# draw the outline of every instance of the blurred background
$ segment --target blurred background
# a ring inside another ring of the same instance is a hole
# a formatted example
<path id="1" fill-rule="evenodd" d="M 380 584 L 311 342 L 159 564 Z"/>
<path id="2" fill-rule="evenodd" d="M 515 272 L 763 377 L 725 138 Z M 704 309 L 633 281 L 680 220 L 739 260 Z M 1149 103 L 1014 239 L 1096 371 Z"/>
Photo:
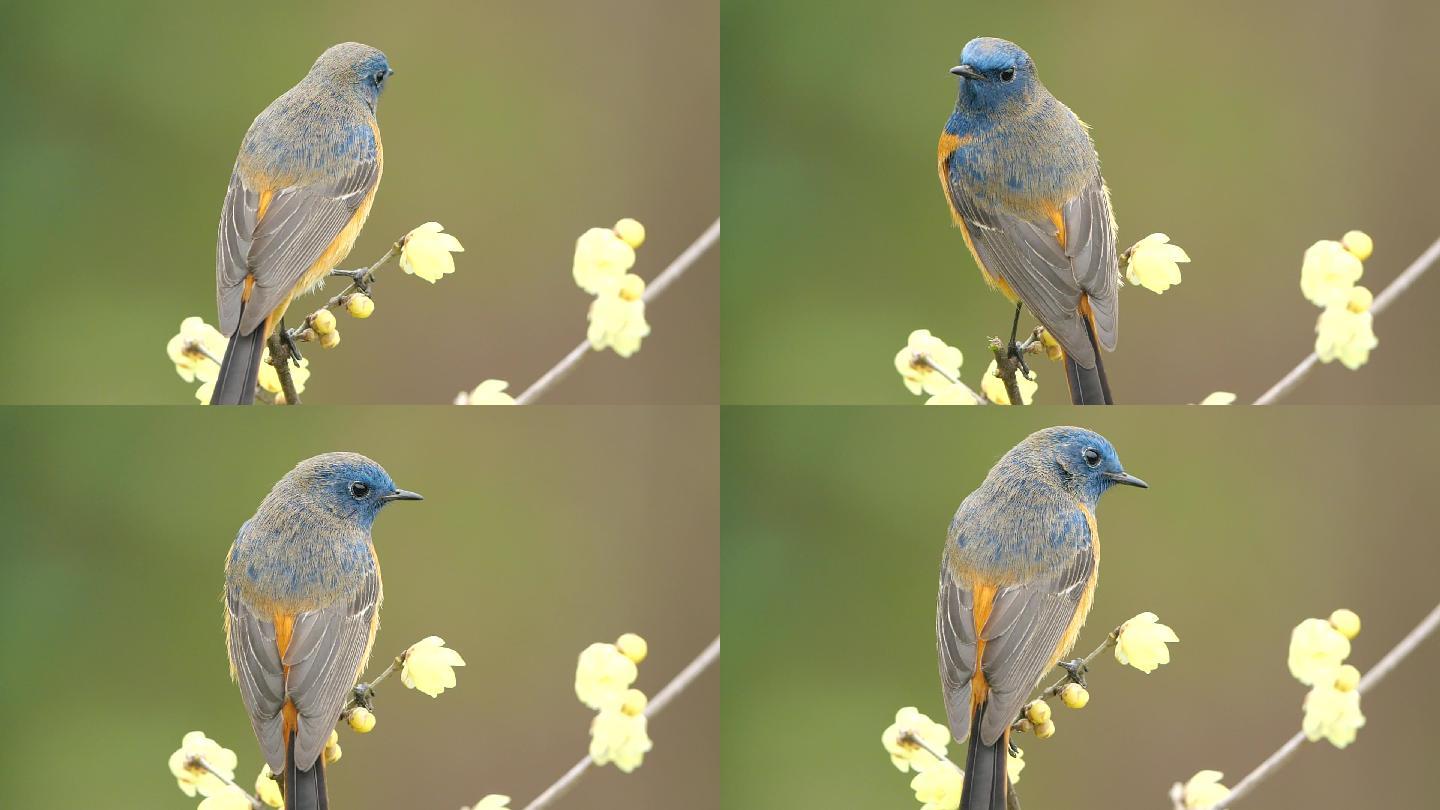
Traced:
<path id="1" fill-rule="evenodd" d="M 651 280 L 718 216 L 718 5 L 712 2 L 525 3 L 252 2 L 241 5 L 182 5 L 154 0 L 113 4 L 61 0 L 40 4 L 9 4 L 0 14 L 6 126 L 0 127 L 0 218 L 6 248 L 0 271 L 0 340 L 17 349 L 0 356 L 0 401 L 15 403 L 193 403 L 165 355 L 165 344 L 188 314 L 215 323 L 214 254 L 219 211 L 241 139 L 258 112 L 301 79 L 319 54 L 336 41 L 359 40 L 384 49 L 398 73 L 378 107 L 386 158 L 384 179 L 368 222 L 344 268 L 368 266 L 402 235 L 426 221 L 439 221 L 466 245 L 455 272 L 433 287 L 390 266 L 379 275 L 376 315 L 365 323 L 341 316 L 342 346 L 330 352 L 311 345 L 313 375 L 304 396 L 307 403 L 445 403 L 489 377 L 509 380 L 516 395 L 584 338 L 589 299 L 570 279 L 575 239 L 585 230 L 635 216 L 649 228 L 634 271 Z M 640 354 L 624 361 L 610 353 L 588 359 L 546 402 L 717 402 L 719 256 L 713 250 L 646 312 L 653 329 Z M 301 317 L 324 300 L 317 294 L 297 300 L 290 313 Z"/>
<path id="2" fill-rule="evenodd" d="M 1053 701 L 1057 734 L 1051 739 L 1018 738 L 1027 763 L 1018 788 L 1025 807 L 1168 808 L 1167 790 L 1202 769 L 1221 770 L 1231 786 L 1300 728 L 1303 688 L 1285 665 L 1290 632 L 1300 620 L 1347 606 L 1364 621 L 1349 661 L 1365 672 L 1436 605 L 1438 551 L 1427 513 L 1416 507 L 1430 496 L 1440 435 L 1411 429 L 1434 418 L 1428 410 L 1395 408 L 1363 417 L 1339 409 L 1189 409 L 1155 408 L 1088 413 L 1082 422 L 1112 440 L 1127 470 L 1149 481 L 1150 490 L 1116 488 L 1097 510 L 1105 550 L 1096 602 L 1075 651 L 1086 655 L 1116 626 L 1142 611 L 1153 611 L 1179 634 L 1170 663 L 1147 676 L 1106 656 L 1091 667 L 1089 707 L 1074 712 Z M 957 507 L 1000 456 L 1034 430 L 1075 419 L 1072 409 L 984 410 L 958 420 L 935 408 L 728 408 L 723 415 L 722 597 L 726 647 L 722 747 L 727 807 L 919 807 L 879 741 L 900 707 L 911 705 L 944 722 L 933 634 L 937 572 L 947 526 Z M 1349 749 L 1311 743 L 1253 795 L 1255 807 L 1408 807 L 1434 788 L 1433 677 L 1440 664 L 1440 641 L 1431 638 L 1361 702 L 1368 722 Z"/>
<path id="3" fill-rule="evenodd" d="M 9 409 L 0 420 L 0 436 L 11 460 L 0 473 L 0 644 L 8 662 L 0 676 L 0 807 L 83 807 L 102 795 L 107 808 L 194 808 L 171 777 L 166 761 L 187 731 L 199 729 L 239 754 L 238 781 L 249 789 L 262 762 L 236 688 L 228 676 L 221 617 L 223 559 L 234 536 L 278 478 L 304 457 L 336 449 L 360 450 L 383 464 L 398 484 L 424 494 L 426 501 L 386 509 L 373 530 L 384 569 L 386 598 L 370 674 L 415 641 L 434 633 L 464 656 L 457 687 L 433 700 L 391 679 L 378 688 L 376 730 L 363 737 L 341 728 L 344 757 L 329 773 L 335 807 L 460 808 L 488 793 L 509 794 L 521 808 L 586 754 L 591 713 L 574 696 L 574 666 L 583 647 L 634 630 L 651 645 L 636 686 L 652 696 L 718 634 L 718 452 L 715 408 L 558 408 L 445 410 L 310 408 L 297 413 L 144 409 Z M 563 807 L 718 807 L 719 678 L 708 671 L 649 725 L 655 747 L 632 775 L 605 766 L 585 774 Z"/>
<path id="4" fill-rule="evenodd" d="M 1431 57 L 1440 6 L 1416 2 L 1177 2 L 904 3 L 887 6 L 884 15 L 865 2 L 724 0 L 722 113 L 726 238 L 723 398 L 734 403 L 914 403 L 891 365 L 912 329 L 927 328 L 965 352 L 964 380 L 975 388 L 990 358 L 984 339 L 1009 331 L 1012 307 L 984 284 L 950 216 L 936 174 L 936 141 L 956 99 L 956 79 L 947 72 L 970 37 L 989 34 L 1017 41 L 1033 56 L 1045 85 L 1091 126 L 1115 205 L 1122 249 L 1157 231 L 1190 252 L 1183 283 L 1160 297 L 1139 287 L 1123 290 L 1119 351 L 1105 359 L 1119 403 L 1194 403 L 1216 389 L 1253 400 L 1312 350 L 1317 310 L 1298 293 L 1300 258 L 1308 245 L 1358 227 L 1373 235 L 1376 247 L 1362 282 L 1377 293 L 1438 236 L 1434 191 L 1440 177 L 1431 142 L 1440 122 L 1440 63 Z M 1430 341 L 1427 316 L 1440 294 L 1440 274 L 1432 273 L 1375 321 L 1380 345 L 1363 371 L 1324 366 L 1288 398 L 1292 402 L 1431 402 L 1440 400 L 1440 377 L 1414 373 L 1413 346 Z M 1040 362 L 1038 402 L 1069 402 L 1058 365 Z"/>

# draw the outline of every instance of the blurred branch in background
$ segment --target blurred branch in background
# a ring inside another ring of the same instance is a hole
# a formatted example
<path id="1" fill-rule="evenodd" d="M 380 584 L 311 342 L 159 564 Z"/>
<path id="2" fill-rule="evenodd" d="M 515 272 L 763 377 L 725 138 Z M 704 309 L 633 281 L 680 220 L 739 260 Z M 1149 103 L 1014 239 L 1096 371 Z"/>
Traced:
<path id="1" fill-rule="evenodd" d="M 1440 257 L 1440 237 L 1432 244 L 1374 299 L 1369 311 L 1374 314 L 1379 314 L 1393 301 L 1410 288 Z M 1319 362 L 1318 353 L 1312 352 L 1254 402 L 1258 405 L 1273 404 L 1293 390 Z"/>
<path id="2" fill-rule="evenodd" d="M 682 275 L 717 242 L 720 234 L 720 220 L 717 219 L 688 247 L 647 286 L 642 299 L 647 303 L 655 299 L 672 283 Z M 591 344 L 588 339 L 583 341 L 515 399 L 515 404 L 530 404 L 561 380 L 590 352 Z"/>
<path id="3" fill-rule="evenodd" d="M 1357 688 L 1362 693 L 1380 682 L 1394 668 L 1440 627 L 1440 605 L 1437 605 L 1412 631 L 1398 642 L 1361 680 Z M 1236 785 L 1223 800 L 1213 805 L 1214 810 L 1230 807 L 1254 790 L 1259 784 L 1272 775 L 1295 753 L 1308 738 L 1303 730 L 1294 735 Z M 1424 263 L 1433 262 L 1436 256 L 1440 256 L 1440 239 L 1405 273 Z M 1387 293 L 1399 283 L 1398 279 L 1386 291 Z"/>
<path id="4" fill-rule="evenodd" d="M 649 701 L 644 712 L 646 718 L 655 716 L 670 702 L 690 685 L 702 673 L 719 659 L 720 639 L 718 635 L 707 647 Z M 586 756 L 525 807 L 525 810 L 539 810 L 550 805 L 569 790 L 594 762 L 590 756 Z M 705 234 L 718 233 L 718 220 Z M 675 263 L 683 259 L 696 247 L 692 245 Z M 693 261 L 705 248 L 703 247 L 686 261 Z M 703 236 L 694 244 L 698 245 L 707 237 Z"/>

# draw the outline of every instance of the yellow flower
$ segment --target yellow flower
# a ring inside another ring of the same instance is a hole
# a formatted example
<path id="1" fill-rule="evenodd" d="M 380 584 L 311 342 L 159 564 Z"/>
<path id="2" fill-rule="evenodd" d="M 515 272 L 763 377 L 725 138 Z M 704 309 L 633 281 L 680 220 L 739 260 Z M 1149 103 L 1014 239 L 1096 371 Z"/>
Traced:
<path id="1" fill-rule="evenodd" d="M 337 347 L 341 340 L 341 336 L 337 329 L 331 331 L 321 335 L 319 340 L 321 347 L 328 350 Z"/>
<path id="2" fill-rule="evenodd" d="M 226 785 L 222 779 L 199 765 L 191 763 L 194 758 L 203 758 L 211 768 L 232 780 L 238 758 L 234 752 L 223 747 L 200 731 L 192 731 L 183 736 L 181 747 L 172 754 L 169 760 L 170 770 L 177 780 L 180 790 L 192 798 L 198 793 L 208 797 L 224 789 Z"/>
<path id="3" fill-rule="evenodd" d="M 620 636 L 616 643 L 617 649 L 628 658 L 638 665 L 648 656 L 648 644 L 644 638 L 634 633 L 625 633 Z"/>
<path id="4" fill-rule="evenodd" d="M 1369 235 L 1362 231 L 1352 230 L 1343 235 L 1341 243 L 1347 251 L 1363 262 L 1369 258 L 1373 251 L 1373 241 Z"/>
<path id="5" fill-rule="evenodd" d="M 1212 770 L 1203 770 L 1196 773 L 1183 787 L 1182 799 L 1186 810 L 1206 810 L 1226 798 L 1230 793 L 1230 789 L 1220 783 L 1224 773 Z"/>
<path id="6" fill-rule="evenodd" d="M 1007 405 L 1011 404 L 1003 381 L 998 375 L 998 366 L 996 361 L 992 359 L 982 378 L 981 391 L 990 401 L 996 404 Z M 1032 379 L 1027 379 L 1022 372 L 1017 371 L 1016 380 L 1021 396 L 1023 405 L 1030 405 L 1033 400 L 1033 395 L 1038 389 L 1038 383 Z"/>
<path id="7" fill-rule="evenodd" d="M 907 735 L 921 738 L 932 748 L 943 754 L 951 739 L 948 727 L 933 721 L 914 707 L 905 707 L 897 712 L 895 722 L 882 733 L 882 744 L 890 755 L 893 764 L 902 772 L 912 769 L 923 772 L 939 760 L 915 741 L 906 739 Z"/>
<path id="8" fill-rule="evenodd" d="M 1052 716 L 1052 712 L 1048 704 L 1042 699 L 1037 699 L 1023 708 L 1023 714 L 1032 723 L 1037 725 L 1042 724 L 1050 720 Z"/>
<path id="9" fill-rule="evenodd" d="M 612 763 L 623 772 L 628 773 L 641 765 L 645 753 L 652 749 L 652 743 L 647 732 L 647 719 L 643 713 L 631 715 L 617 705 L 601 709 L 592 722 L 589 755 L 596 765 Z"/>
<path id="10" fill-rule="evenodd" d="M 1374 298 L 1365 287 L 1352 287 L 1345 296 L 1336 296 L 1317 320 L 1315 350 L 1320 360 L 1327 363 L 1338 358 L 1348 369 L 1355 370 L 1367 362 L 1370 351 L 1379 344 L 1373 330 L 1373 314 L 1368 310 Z"/>
<path id="11" fill-rule="evenodd" d="M 219 366 L 218 360 L 222 359 L 229 341 L 221 333 L 198 316 L 191 316 L 182 321 L 179 333 L 170 339 L 167 345 L 167 353 L 175 365 L 177 374 L 187 383 L 199 380 L 203 382 L 213 382 L 218 374 Z"/>
<path id="12" fill-rule="evenodd" d="M 1319 240 L 1306 250 L 1302 264 L 1300 287 L 1303 295 L 1317 306 L 1326 307 L 1337 297 L 1344 297 L 1363 274 L 1362 260 L 1345 249 L 1341 243 L 1333 240 Z"/>
<path id="13" fill-rule="evenodd" d="M 463 246 L 453 235 L 443 232 L 443 226 L 436 222 L 429 222 L 412 230 L 404 239 L 399 262 L 400 267 L 406 274 L 413 274 L 433 284 L 445 274 L 453 273 L 455 269 L 452 252 L 464 252 Z"/>
<path id="14" fill-rule="evenodd" d="M 615 234 L 633 249 L 638 249 L 644 242 L 646 235 L 644 226 L 638 221 L 632 218 L 623 218 L 617 222 L 613 229 Z"/>
<path id="15" fill-rule="evenodd" d="M 324 335 L 336 330 L 337 326 L 337 320 L 334 314 L 327 309 L 320 309 L 310 315 L 308 319 L 310 327 L 318 335 Z"/>
<path id="16" fill-rule="evenodd" d="M 462 807 L 461 810 L 509 810 L 510 797 L 506 795 L 494 794 L 489 794 L 483 798 L 472 807 Z"/>
<path id="17" fill-rule="evenodd" d="M 959 349 L 948 345 L 924 328 L 910 333 L 906 346 L 896 355 L 895 366 L 910 392 L 917 395 L 922 392 L 933 395 L 939 394 L 959 378 L 959 369 L 963 362 L 963 355 Z M 935 370 L 932 366 L 942 368 L 949 378 Z M 929 363 L 923 361 L 928 357 Z"/>
<path id="18" fill-rule="evenodd" d="M 267 805 L 273 808 L 283 808 L 283 791 L 270 769 L 267 762 L 262 768 L 255 782 L 256 795 Z"/>
<path id="19" fill-rule="evenodd" d="M 617 281 L 628 272 L 635 262 L 634 248 L 618 235 L 614 229 L 590 228 L 577 239 L 573 267 L 573 277 L 578 286 L 587 293 L 598 294 L 606 281 Z"/>
<path id="20" fill-rule="evenodd" d="M 430 636 L 411 646 L 406 653 L 400 679 L 406 687 L 414 689 L 435 698 L 446 689 L 456 686 L 454 667 L 466 665 L 463 659 L 455 650 L 444 647 L 444 640 L 436 636 Z"/>
<path id="21" fill-rule="evenodd" d="M 472 391 L 459 393 L 454 401 L 455 405 L 516 405 L 514 398 L 505 392 L 509 385 L 507 381 L 495 379 L 487 379 Z"/>
<path id="22" fill-rule="evenodd" d="M 1023 759 L 1023 750 L 1016 747 L 1013 754 L 1009 756 L 1007 770 L 1009 781 L 1012 785 L 1018 783 L 1020 773 L 1024 768 L 1026 764 Z"/>
<path id="23" fill-rule="evenodd" d="M 1037 739 L 1047 739 L 1051 737 L 1055 734 L 1056 728 L 1052 719 L 1048 719 L 1034 727 L 1034 733 Z"/>
<path id="24" fill-rule="evenodd" d="M 252 810 L 252 805 L 249 797 L 243 790 L 236 786 L 226 785 L 223 789 L 206 797 L 198 806 L 198 810 Z"/>
<path id="25" fill-rule="evenodd" d="M 1358 687 L 1361 679 L 1361 674 L 1357 668 L 1352 665 L 1346 664 L 1338 668 L 1333 686 L 1338 690 L 1344 692 L 1352 691 Z"/>
<path id="26" fill-rule="evenodd" d="M 1360 631 L 1360 618 L 1355 612 L 1348 609 L 1336 609 L 1329 618 L 1330 624 L 1338 631 L 1348 639 L 1354 639 Z"/>
<path id="27" fill-rule="evenodd" d="M 1155 233 L 1144 238 L 1130 248 L 1126 272 L 1127 279 L 1132 284 L 1147 288 L 1158 294 L 1181 282 L 1179 263 L 1188 263 L 1190 259 L 1184 250 L 1176 245 L 1170 244 L 1168 236 L 1162 233 Z"/>
<path id="28" fill-rule="evenodd" d="M 1154 671 L 1159 665 L 1169 663 L 1170 655 L 1166 644 L 1180 641 L 1171 627 L 1159 623 L 1155 613 L 1144 612 L 1125 622 L 1121 627 L 1115 650 L 1116 660 L 1123 665 L 1129 665 L 1147 674 Z"/>
<path id="29" fill-rule="evenodd" d="M 614 644 L 596 643 L 587 647 L 579 656 L 576 673 L 575 688 L 578 699 L 593 710 L 617 706 L 623 698 L 625 692 L 637 678 L 638 672 L 635 662 L 625 655 Z"/>
<path id="30" fill-rule="evenodd" d="M 947 383 L 940 391 L 926 400 L 926 405 L 975 405 L 979 403 L 969 390 L 964 386 L 958 383 Z"/>
<path id="31" fill-rule="evenodd" d="M 1337 671 L 1351 651 L 1350 641 L 1328 621 L 1316 618 L 1309 618 L 1297 625 L 1292 632 L 1288 655 L 1288 666 L 1292 675 L 1303 684 L 1310 686 L 1333 683 Z"/>
<path id="32" fill-rule="evenodd" d="M 596 298 L 589 307 L 587 339 L 595 351 L 610 347 L 621 357 L 629 357 L 639 350 L 642 339 L 650 334 L 650 325 L 645 321 L 644 281 L 638 276 L 627 274 L 617 281 L 603 281 Z"/>
<path id="33" fill-rule="evenodd" d="M 1303 704 L 1304 714 L 1302 728 L 1307 738 L 1313 742 L 1325 737 L 1337 748 L 1345 748 L 1355 740 L 1358 728 L 1365 724 L 1365 719 L 1360 710 L 1360 693 L 1356 690 L 1342 691 L 1327 683 L 1316 684 L 1307 695 Z"/>
<path id="34" fill-rule="evenodd" d="M 1229 405 L 1234 403 L 1237 398 L 1234 393 L 1226 392 L 1213 392 L 1202 400 L 1201 405 Z"/>
<path id="35" fill-rule="evenodd" d="M 956 810 L 959 806 L 963 788 L 964 776 L 959 769 L 947 764 L 939 767 L 928 768 L 920 772 L 911 780 L 910 787 L 914 791 L 917 801 L 924 803 L 922 810 Z"/>
<path id="36" fill-rule="evenodd" d="M 369 710 L 363 707 L 356 707 L 350 711 L 347 721 L 351 728 L 358 733 L 365 734 L 373 730 L 377 721 L 375 715 Z"/>
<path id="37" fill-rule="evenodd" d="M 364 319 L 370 317 L 373 313 L 375 306 L 373 299 L 368 296 L 361 293 L 357 293 L 347 296 L 345 304 L 348 313 L 353 317 L 360 319 Z"/>
<path id="38" fill-rule="evenodd" d="M 1087 689 L 1074 682 L 1064 685 L 1059 696 L 1066 706 L 1073 709 L 1079 709 L 1088 704 L 1089 695 Z"/>
<path id="39" fill-rule="evenodd" d="M 269 348 L 266 348 L 263 353 L 257 380 L 260 388 L 272 394 L 280 394 L 282 389 L 278 373 L 270 362 Z M 309 357 L 300 361 L 298 366 L 292 361 L 290 367 L 290 374 L 297 394 L 304 392 L 306 383 L 311 373 L 309 369 Z"/>

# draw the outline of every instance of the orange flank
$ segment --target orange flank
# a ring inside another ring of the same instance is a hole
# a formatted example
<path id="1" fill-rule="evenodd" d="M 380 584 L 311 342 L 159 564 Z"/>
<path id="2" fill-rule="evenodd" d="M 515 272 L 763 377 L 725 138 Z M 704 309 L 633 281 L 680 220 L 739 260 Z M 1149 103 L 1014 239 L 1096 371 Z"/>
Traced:
<path id="1" fill-rule="evenodd" d="M 259 199 L 257 204 L 256 217 L 257 222 L 262 221 L 273 198 L 274 193 L 273 189 L 266 189 L 260 193 Z"/>
<path id="2" fill-rule="evenodd" d="M 975 670 L 972 679 L 972 688 L 971 695 L 972 709 L 985 701 L 988 696 L 988 684 L 983 672 L 984 652 L 986 645 L 984 628 L 993 608 L 994 599 L 998 592 L 998 586 L 974 580 L 972 584 L 973 602 L 972 614 L 977 637 L 976 647 Z"/>
<path id="3" fill-rule="evenodd" d="M 293 634 L 295 615 L 276 612 L 273 617 L 277 649 L 280 655 L 284 675 L 288 679 L 289 665 L 282 664 Z M 293 702 L 287 699 L 282 708 L 283 737 L 287 745 L 291 735 L 298 727 L 298 712 Z"/>
<path id="4" fill-rule="evenodd" d="M 1062 250 L 1066 249 L 1067 245 L 1067 238 L 1066 229 L 1063 212 L 1061 208 L 1056 207 L 1045 211 L 1055 228 L 1055 234 L 1058 243 Z"/>

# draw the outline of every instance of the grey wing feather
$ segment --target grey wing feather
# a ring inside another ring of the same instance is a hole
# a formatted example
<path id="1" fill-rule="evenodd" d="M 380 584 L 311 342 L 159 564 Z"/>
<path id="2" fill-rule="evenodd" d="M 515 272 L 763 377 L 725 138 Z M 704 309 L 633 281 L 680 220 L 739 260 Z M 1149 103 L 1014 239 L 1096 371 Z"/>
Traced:
<path id="1" fill-rule="evenodd" d="M 1073 559 L 1053 575 L 1023 584 L 1005 587 L 998 592 L 980 636 L 986 643 L 981 667 L 989 687 L 988 705 L 978 733 L 985 744 L 993 743 L 1014 720 L 1039 680 L 1045 673 L 1078 609 L 1095 568 L 1095 558 L 1089 546 L 1079 550 Z"/>
<path id="2" fill-rule="evenodd" d="M 957 742 L 963 741 L 969 733 L 971 705 L 971 687 L 975 666 L 977 636 L 974 627 L 972 593 L 954 582 L 949 572 L 948 560 L 941 568 L 936 624 L 937 647 L 943 694 L 952 737 Z"/>
<path id="3" fill-rule="evenodd" d="M 283 671 L 276 642 L 273 622 L 259 618 L 232 587 L 227 589 L 225 598 L 231 666 L 263 755 L 274 773 L 283 773 L 285 755 L 281 711 L 285 698 Z"/>
<path id="4" fill-rule="evenodd" d="M 217 251 L 217 290 L 222 333 L 232 334 L 238 325 L 241 334 L 249 334 L 284 300 L 307 269 L 328 249 L 379 181 L 380 165 L 374 154 L 335 181 L 276 189 L 262 219 L 257 220 L 260 192 L 248 188 L 238 172 L 234 175 L 223 207 Z M 256 283 L 247 303 L 240 302 L 245 277 L 254 274 Z"/>
<path id="5" fill-rule="evenodd" d="M 985 270 L 1005 281 L 1076 362 L 1087 368 L 1095 367 L 1095 355 L 1078 308 L 1082 292 L 1092 296 L 1092 310 L 1102 310 L 1105 323 L 1100 344 L 1113 350 L 1118 307 L 1115 289 L 1118 279 L 1115 260 L 1113 227 L 1103 183 L 1098 175 L 1089 187 L 1063 208 L 1068 245 L 1060 246 L 1052 223 L 1036 222 L 1011 214 L 993 211 L 953 180 L 949 183 L 950 196 Z"/>
<path id="6" fill-rule="evenodd" d="M 285 692 L 295 704 L 299 714 L 294 753 L 297 768 L 307 770 L 322 751 L 346 701 L 368 651 L 373 621 L 380 599 L 379 576 L 372 571 L 353 598 L 323 609 L 298 614 L 283 663 L 290 668 Z"/>

